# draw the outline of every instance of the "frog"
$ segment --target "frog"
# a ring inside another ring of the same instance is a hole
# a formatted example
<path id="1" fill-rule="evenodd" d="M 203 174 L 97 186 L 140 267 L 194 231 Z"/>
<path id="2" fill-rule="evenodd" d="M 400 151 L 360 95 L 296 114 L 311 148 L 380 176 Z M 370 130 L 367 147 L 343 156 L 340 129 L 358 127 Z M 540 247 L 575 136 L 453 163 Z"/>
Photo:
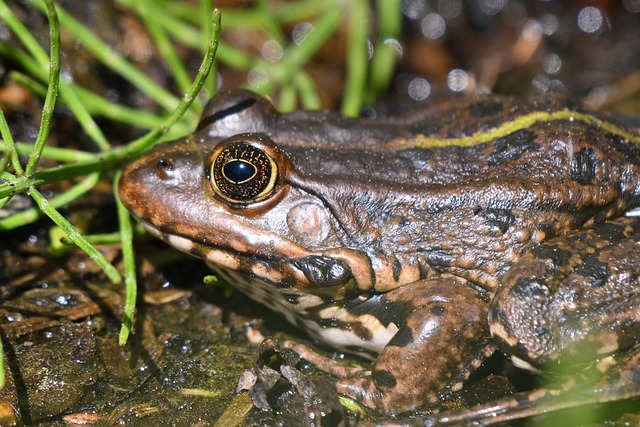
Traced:
<path id="1" fill-rule="evenodd" d="M 640 206 L 640 134 L 632 122 L 586 109 L 562 96 L 522 98 L 494 95 L 468 96 L 417 106 L 400 115 L 352 118 L 328 110 L 279 112 L 268 99 L 243 89 L 220 92 L 208 104 L 195 131 L 182 139 L 157 146 L 125 169 L 119 183 L 119 197 L 130 212 L 150 233 L 174 247 L 204 260 L 216 275 L 336 351 L 358 355 L 371 361 L 370 369 L 347 368 L 302 346 L 296 348 L 305 359 L 336 375 L 337 392 L 379 412 L 399 414 L 439 404 L 462 390 L 472 373 L 498 350 L 518 368 L 539 374 L 552 366 L 596 366 L 601 373 L 623 368 L 611 361 L 628 354 L 625 374 L 635 373 L 640 340 L 640 222 L 632 215 Z M 633 389 L 626 394 L 640 394 L 640 373 Z M 524 403 L 521 399 L 505 404 L 506 409 Z"/>

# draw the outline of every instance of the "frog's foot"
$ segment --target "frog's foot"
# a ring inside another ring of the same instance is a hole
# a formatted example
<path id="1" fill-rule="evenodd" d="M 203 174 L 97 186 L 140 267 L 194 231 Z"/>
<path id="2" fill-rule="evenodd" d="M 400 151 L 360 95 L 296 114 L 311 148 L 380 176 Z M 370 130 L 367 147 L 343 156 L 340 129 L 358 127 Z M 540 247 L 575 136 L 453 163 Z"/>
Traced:
<path id="1" fill-rule="evenodd" d="M 580 382 L 566 381 L 564 388 L 554 389 L 543 388 L 517 394 L 470 408 L 445 412 L 429 417 L 429 424 L 444 425 L 488 425 L 499 424 L 565 409 L 600 403 L 618 401 L 640 396 L 640 349 L 635 349 L 629 353 L 619 356 L 610 356 L 591 368 L 599 373 L 599 380 L 594 383 L 586 384 Z M 615 367 L 616 375 L 607 375 L 611 369 L 607 369 L 603 364 L 611 367 Z"/>
<path id="2" fill-rule="evenodd" d="M 291 341 L 283 341 L 280 345 L 285 348 L 294 351 L 299 356 L 314 365 L 320 370 L 339 378 L 347 378 L 359 375 L 364 371 L 359 368 L 351 367 L 347 366 L 340 362 L 320 354 L 316 352 L 312 349 L 305 345 Z"/>

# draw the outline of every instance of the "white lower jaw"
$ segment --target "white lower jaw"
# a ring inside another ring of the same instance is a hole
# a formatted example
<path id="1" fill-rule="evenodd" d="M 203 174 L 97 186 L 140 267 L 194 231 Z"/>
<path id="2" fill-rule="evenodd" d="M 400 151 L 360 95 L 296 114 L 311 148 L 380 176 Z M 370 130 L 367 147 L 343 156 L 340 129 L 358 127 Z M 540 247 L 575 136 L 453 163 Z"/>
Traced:
<path id="1" fill-rule="evenodd" d="M 150 233 L 181 251 L 203 258 L 216 274 L 256 301 L 283 315 L 292 324 L 304 327 L 311 335 L 337 349 L 353 353 L 356 347 L 362 348 L 365 352 L 354 352 L 364 357 L 370 358 L 372 353 L 378 354 L 399 329 L 394 323 L 384 327 L 373 315 L 358 319 L 366 324 L 372 332 L 372 339 L 366 340 L 347 329 L 336 327 L 325 327 L 309 319 L 306 315 L 307 309 L 325 304 L 320 297 L 295 288 L 288 288 L 286 292 L 299 294 L 298 304 L 293 305 L 284 298 L 282 292 L 277 286 L 284 278 L 284 274 L 276 271 L 259 262 L 253 263 L 250 275 L 238 272 L 242 263 L 239 255 L 215 248 L 208 248 L 205 254 L 190 240 L 181 236 L 168 234 L 147 223 L 142 224 Z M 322 310 L 321 317 L 349 321 L 351 315 L 345 310 L 337 306 Z"/>
<path id="2" fill-rule="evenodd" d="M 211 265 L 219 266 L 227 270 L 238 270 L 242 269 L 242 263 L 241 258 L 244 256 L 220 249 L 209 247 L 204 251 L 196 246 L 192 241 L 184 237 L 178 235 L 168 234 L 161 231 L 149 223 L 143 222 L 143 226 L 152 234 L 156 237 L 166 242 L 173 247 L 181 251 L 201 258 Z M 251 267 L 251 273 L 257 277 L 273 283 L 280 283 L 284 278 L 284 274 L 271 269 L 259 262 L 255 262 Z"/>

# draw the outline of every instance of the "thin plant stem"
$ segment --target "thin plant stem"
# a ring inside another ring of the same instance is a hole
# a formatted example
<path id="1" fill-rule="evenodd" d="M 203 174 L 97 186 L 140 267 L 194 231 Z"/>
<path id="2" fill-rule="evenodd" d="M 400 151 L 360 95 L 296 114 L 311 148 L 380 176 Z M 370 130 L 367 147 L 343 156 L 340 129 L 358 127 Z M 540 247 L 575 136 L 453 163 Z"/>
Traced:
<path id="1" fill-rule="evenodd" d="M 100 173 L 94 173 L 89 175 L 77 184 L 54 198 L 48 199 L 48 205 L 56 209 L 66 205 L 75 200 L 95 187 L 99 181 Z M 43 216 L 43 212 L 36 208 L 29 208 L 21 211 L 5 218 L 0 219 L 0 231 L 8 230 L 23 226 L 34 222 Z"/>
<path id="2" fill-rule="evenodd" d="M 114 195 L 116 202 L 117 212 L 120 231 L 121 250 L 124 262 L 124 280 L 126 293 L 123 320 L 119 336 L 119 344 L 122 346 L 126 344 L 133 324 L 137 293 L 137 287 L 135 257 L 133 245 L 133 232 L 130 214 L 121 202 L 117 191 L 119 179 L 122 171 L 118 171 L 113 179 Z"/>
<path id="3" fill-rule="evenodd" d="M 185 94 L 176 108 L 160 125 L 141 137 L 126 145 L 95 156 L 90 160 L 68 165 L 59 166 L 35 172 L 31 177 L 21 176 L 10 179 L 8 183 L 0 184 L 0 199 L 23 192 L 33 186 L 62 181 L 67 179 L 71 179 L 97 171 L 103 171 L 120 165 L 137 157 L 152 147 L 183 115 L 197 95 L 211 69 L 217 48 L 220 32 L 220 12 L 216 9 L 213 13 L 213 38 L 209 41 L 198 73 L 189 91 Z"/>
<path id="4" fill-rule="evenodd" d="M 40 129 L 27 163 L 25 170 L 25 175 L 31 175 L 40 159 L 43 150 L 48 138 L 51 126 L 51 122 L 58 93 L 60 70 L 60 40 L 59 23 L 55 7 L 52 0 L 45 0 L 50 29 L 50 50 L 49 73 L 49 81 L 40 123 Z"/>
<path id="5" fill-rule="evenodd" d="M 341 107 L 341 111 L 344 115 L 351 116 L 357 116 L 360 112 L 363 102 L 363 93 L 366 82 L 367 64 L 368 55 L 367 48 L 367 33 L 369 24 L 368 13 L 369 13 L 367 0 L 354 0 L 350 3 L 351 7 L 349 18 L 349 22 L 347 54 L 348 58 L 347 67 L 347 72 L 343 103 Z"/>
<path id="6" fill-rule="evenodd" d="M 17 173 L 21 173 L 22 169 L 19 160 L 18 155 L 15 148 L 15 144 L 3 111 L 0 108 L 0 134 L 2 137 L 4 144 L 5 154 L 0 165 L 0 173 L 3 173 L 6 169 L 10 161 Z"/>
<path id="7" fill-rule="evenodd" d="M 88 28 L 75 19 L 63 9 L 58 6 L 58 14 L 62 23 L 69 32 L 75 37 L 83 42 L 83 46 L 105 65 L 120 75 L 127 80 L 146 95 L 167 110 L 171 110 L 175 109 L 178 103 L 178 99 L 164 88 L 155 83 L 133 65 L 127 61 L 99 38 Z M 44 10 L 43 0 L 29 0 L 40 9 Z"/>
<path id="8" fill-rule="evenodd" d="M 121 283 L 122 280 L 116 268 L 93 246 L 87 242 L 84 238 L 72 224 L 54 208 L 44 196 L 34 188 L 30 188 L 29 193 L 36 203 L 41 211 L 46 215 L 59 227 L 65 232 L 66 236 L 88 255 L 103 271 L 112 283 L 116 284 Z"/>

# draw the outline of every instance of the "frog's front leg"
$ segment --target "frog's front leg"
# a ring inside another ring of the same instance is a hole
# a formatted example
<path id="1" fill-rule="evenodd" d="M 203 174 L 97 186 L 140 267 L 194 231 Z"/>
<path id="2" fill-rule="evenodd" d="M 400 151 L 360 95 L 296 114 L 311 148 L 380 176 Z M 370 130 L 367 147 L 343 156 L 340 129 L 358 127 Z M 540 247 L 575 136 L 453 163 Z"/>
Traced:
<path id="1" fill-rule="evenodd" d="M 520 259 L 505 275 L 490 307 L 489 318 L 492 335 L 497 344 L 518 366 L 532 370 L 540 370 L 551 365 L 580 366 L 599 360 L 607 361 L 606 355 L 640 347 L 640 220 L 624 218 L 599 224 L 590 229 L 580 230 L 569 235 L 553 238 L 542 244 Z M 598 366 L 602 372 L 610 367 Z"/>
<path id="2" fill-rule="evenodd" d="M 464 280 L 453 277 L 444 277 L 427 280 L 423 280 L 384 294 L 386 307 L 382 315 L 398 317 L 398 311 L 406 310 L 404 320 L 398 331 L 380 353 L 371 370 L 354 377 L 340 379 L 336 384 L 339 392 L 368 406 L 389 413 L 397 413 L 415 409 L 428 403 L 436 403 L 452 392 L 460 389 L 464 380 L 492 351 L 486 318 L 488 304 Z"/>

